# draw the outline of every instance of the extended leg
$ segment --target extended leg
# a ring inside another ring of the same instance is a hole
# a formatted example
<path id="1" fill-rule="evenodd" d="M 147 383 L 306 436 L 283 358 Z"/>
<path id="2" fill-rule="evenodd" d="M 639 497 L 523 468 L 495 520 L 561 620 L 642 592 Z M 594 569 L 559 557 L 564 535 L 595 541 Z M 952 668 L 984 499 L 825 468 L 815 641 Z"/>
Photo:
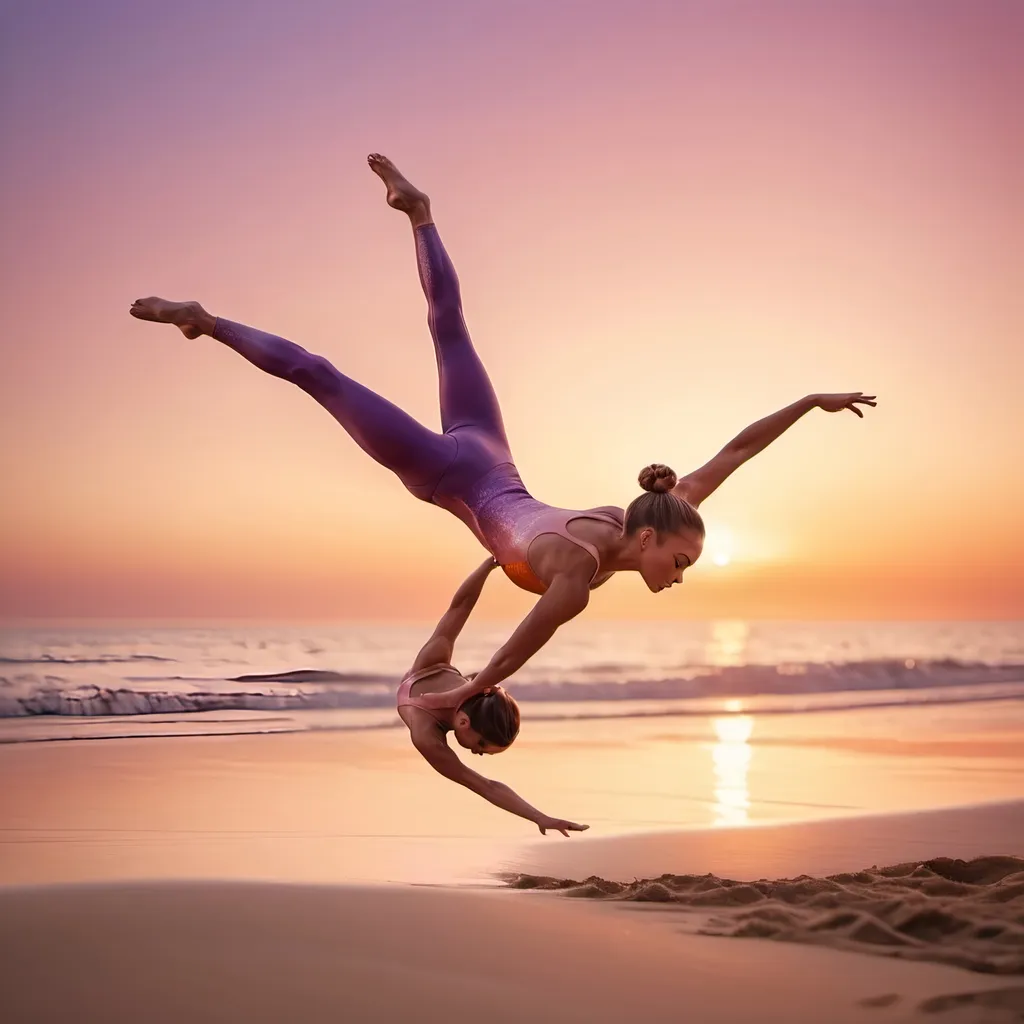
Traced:
<path id="1" fill-rule="evenodd" d="M 453 265 L 442 244 L 430 212 L 429 198 L 410 184 L 390 161 L 376 153 L 369 157 L 370 166 L 388 186 L 388 204 L 408 214 L 414 230 L 419 275 L 428 304 L 428 323 L 434 343 L 439 375 L 442 428 L 447 432 L 462 427 L 476 427 L 508 446 L 499 405 L 486 371 L 472 343 L 464 320 L 458 279 Z"/>
<path id="2" fill-rule="evenodd" d="M 437 484 L 453 459 L 458 446 L 453 438 L 434 433 L 390 402 L 338 371 L 330 362 L 285 339 L 221 318 L 214 318 L 196 303 L 175 303 L 153 298 L 136 301 L 131 313 L 139 318 L 174 323 L 191 338 L 206 334 L 227 345 L 263 371 L 295 384 L 321 404 L 374 460 L 394 472 L 414 495 L 429 501 Z"/>

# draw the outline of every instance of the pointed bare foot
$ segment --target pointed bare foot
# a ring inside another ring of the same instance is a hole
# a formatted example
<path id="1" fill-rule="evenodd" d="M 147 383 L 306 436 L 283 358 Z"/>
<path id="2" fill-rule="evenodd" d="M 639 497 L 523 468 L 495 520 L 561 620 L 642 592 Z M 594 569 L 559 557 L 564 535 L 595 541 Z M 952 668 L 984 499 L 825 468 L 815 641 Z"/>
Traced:
<path id="1" fill-rule="evenodd" d="M 193 339 L 205 334 L 211 334 L 216 320 L 196 301 L 176 302 L 153 296 L 135 301 L 128 312 L 137 319 L 175 324 L 187 338 Z"/>
<path id="2" fill-rule="evenodd" d="M 367 158 L 371 170 L 380 177 L 387 187 L 387 201 L 390 206 L 408 214 L 415 220 L 419 219 L 424 223 L 429 222 L 430 210 L 429 196 L 417 189 L 403 176 L 389 159 L 380 154 L 372 153 Z"/>

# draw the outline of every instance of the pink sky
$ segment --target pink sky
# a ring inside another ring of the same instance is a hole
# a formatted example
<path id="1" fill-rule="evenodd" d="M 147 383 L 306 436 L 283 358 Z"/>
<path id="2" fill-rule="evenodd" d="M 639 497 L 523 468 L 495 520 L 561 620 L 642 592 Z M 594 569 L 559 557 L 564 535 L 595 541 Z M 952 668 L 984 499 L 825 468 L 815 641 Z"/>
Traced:
<path id="1" fill-rule="evenodd" d="M 628 573 L 597 594 L 590 615 L 643 617 L 1024 618 L 1022 341 L 1024 7 L 1014 3 L 592 3 L 584 20 L 573 3 L 177 3 L 160 10 L 107 0 L 86 5 L 39 2 L 3 15 L 5 289 L 0 616 L 315 619 L 432 617 L 483 552 L 459 521 L 412 498 L 303 393 L 259 372 L 214 342 L 131 320 L 126 309 L 141 294 L 200 299 L 211 312 L 285 334 L 436 427 L 436 375 L 407 223 L 387 207 L 364 154 L 382 150 L 432 195 L 437 223 L 462 278 L 467 320 L 500 394 L 512 446 L 527 486 L 544 501 L 570 507 L 629 503 L 641 465 L 664 460 L 682 473 L 702 463 L 745 425 L 809 392 L 863 390 L 881 397 L 869 417 L 810 415 L 705 503 L 710 555 L 681 590 L 654 598 Z M 506 616 L 527 608 L 532 598 L 496 581 L 485 596 L 483 614 Z"/>

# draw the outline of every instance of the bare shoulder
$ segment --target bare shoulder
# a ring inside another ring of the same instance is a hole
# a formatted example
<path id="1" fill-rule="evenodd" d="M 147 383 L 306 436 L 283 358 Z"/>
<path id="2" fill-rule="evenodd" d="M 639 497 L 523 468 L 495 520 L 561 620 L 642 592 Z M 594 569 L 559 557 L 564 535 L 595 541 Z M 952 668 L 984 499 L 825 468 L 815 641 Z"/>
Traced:
<path id="1" fill-rule="evenodd" d="M 672 494 L 696 508 L 703 499 L 704 495 L 701 480 L 697 472 L 681 479 L 672 490 Z"/>
<path id="2" fill-rule="evenodd" d="M 410 724 L 410 734 L 414 746 L 432 768 L 441 775 L 457 783 L 478 792 L 487 780 L 466 766 L 448 744 L 445 735 L 435 722 L 431 724 L 417 720 L 414 724 Z"/>
<path id="3" fill-rule="evenodd" d="M 594 513 L 603 513 L 618 519 L 620 522 L 624 519 L 625 513 L 624 507 L 608 505 L 588 509 L 587 512 Z"/>
<path id="4" fill-rule="evenodd" d="M 443 746 L 447 746 L 443 733 L 436 719 L 426 711 L 413 705 L 401 705 L 397 710 L 399 716 L 404 723 L 408 727 L 413 744 L 419 749 L 421 745 L 435 743 Z"/>
<path id="5" fill-rule="evenodd" d="M 670 493 L 683 500 L 695 507 L 699 506 L 718 485 L 718 477 L 731 472 L 732 467 L 726 465 L 726 460 L 719 456 L 711 462 L 694 470 L 680 478 Z"/>
<path id="6" fill-rule="evenodd" d="M 539 578 L 549 585 L 556 576 L 578 577 L 588 582 L 594 571 L 594 558 L 583 548 L 557 533 L 539 535 L 530 545 L 528 555 L 530 563 Z M 583 538 L 589 540 L 588 536 Z"/>
<path id="7" fill-rule="evenodd" d="M 400 709 L 400 713 L 409 712 L 401 715 L 409 728 L 411 742 L 418 752 L 435 768 L 453 759 L 458 760 L 448 745 L 445 734 L 435 719 L 421 710 L 414 707 Z"/>
<path id="8" fill-rule="evenodd" d="M 411 668 L 411 672 L 419 672 L 435 665 L 449 663 L 453 655 L 453 644 L 450 638 L 435 634 L 426 642 L 417 655 Z"/>

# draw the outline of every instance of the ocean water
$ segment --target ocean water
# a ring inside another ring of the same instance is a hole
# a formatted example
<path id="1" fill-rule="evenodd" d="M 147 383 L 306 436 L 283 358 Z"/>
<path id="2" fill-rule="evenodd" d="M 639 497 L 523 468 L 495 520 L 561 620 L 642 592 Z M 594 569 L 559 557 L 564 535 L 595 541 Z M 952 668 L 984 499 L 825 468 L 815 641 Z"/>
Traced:
<path id="1" fill-rule="evenodd" d="M 768 714 L 901 705 L 1024 699 L 1024 622 L 614 622 L 582 619 L 569 624 L 507 684 L 532 718 L 631 717 L 642 715 L 709 715 L 737 709 Z M 395 726 L 394 689 L 433 627 L 429 624 L 349 624 L 333 626 L 288 626 L 7 628 L 0 633 L 0 741 L 202 732 L 286 731 L 316 728 L 374 728 Z M 481 668 L 507 637 L 514 624 L 470 624 L 456 649 L 456 664 L 465 671 Z"/>

